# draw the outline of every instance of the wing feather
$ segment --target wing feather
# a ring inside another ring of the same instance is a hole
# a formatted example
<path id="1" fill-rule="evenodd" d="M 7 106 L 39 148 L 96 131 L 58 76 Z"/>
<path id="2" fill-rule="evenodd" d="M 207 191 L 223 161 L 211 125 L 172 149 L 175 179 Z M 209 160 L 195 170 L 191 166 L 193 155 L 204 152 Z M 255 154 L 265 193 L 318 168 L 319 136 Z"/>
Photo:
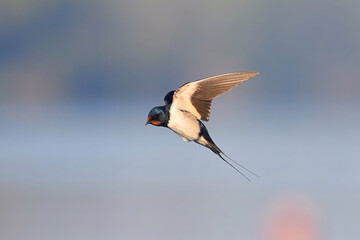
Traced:
<path id="1" fill-rule="evenodd" d="M 176 107 L 182 110 L 185 110 L 191 113 L 199 119 L 206 121 L 208 121 L 210 114 L 212 99 L 230 90 L 238 85 L 243 82 L 259 74 L 260 73 L 254 72 L 239 72 L 237 73 L 230 73 L 211 77 L 207 78 L 197 81 L 188 83 L 176 90 L 174 94 L 173 99 L 172 107 Z"/>

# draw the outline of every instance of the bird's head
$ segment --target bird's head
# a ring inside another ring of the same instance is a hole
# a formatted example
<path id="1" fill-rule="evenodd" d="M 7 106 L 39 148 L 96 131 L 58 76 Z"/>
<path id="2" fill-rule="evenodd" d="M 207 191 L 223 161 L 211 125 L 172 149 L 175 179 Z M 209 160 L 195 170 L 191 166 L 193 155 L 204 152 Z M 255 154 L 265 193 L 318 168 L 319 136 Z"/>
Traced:
<path id="1" fill-rule="evenodd" d="M 166 107 L 154 107 L 149 113 L 147 119 L 147 121 L 145 125 L 150 124 L 157 126 L 166 126 L 167 124 L 168 118 L 168 114 L 165 108 Z"/>

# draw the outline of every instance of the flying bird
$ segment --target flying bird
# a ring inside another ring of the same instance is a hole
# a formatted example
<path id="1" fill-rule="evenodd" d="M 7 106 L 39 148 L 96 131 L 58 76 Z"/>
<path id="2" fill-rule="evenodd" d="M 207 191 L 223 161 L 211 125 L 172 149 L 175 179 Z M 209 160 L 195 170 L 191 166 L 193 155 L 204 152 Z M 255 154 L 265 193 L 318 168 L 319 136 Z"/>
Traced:
<path id="1" fill-rule="evenodd" d="M 150 124 L 157 126 L 167 127 L 176 133 L 182 138 L 184 142 L 193 141 L 208 148 L 248 180 L 251 180 L 246 176 L 237 168 L 224 158 L 223 155 L 239 166 L 257 177 L 257 175 L 238 163 L 226 156 L 214 142 L 211 138 L 206 127 L 201 120 L 205 121 L 209 121 L 211 105 L 214 98 L 232 89 L 241 83 L 259 74 L 258 72 L 238 72 L 219 75 L 207 78 L 193 82 L 189 82 L 183 85 L 175 91 L 170 91 L 164 98 L 165 106 L 154 107 L 148 114 L 147 121 L 145 125 Z"/>

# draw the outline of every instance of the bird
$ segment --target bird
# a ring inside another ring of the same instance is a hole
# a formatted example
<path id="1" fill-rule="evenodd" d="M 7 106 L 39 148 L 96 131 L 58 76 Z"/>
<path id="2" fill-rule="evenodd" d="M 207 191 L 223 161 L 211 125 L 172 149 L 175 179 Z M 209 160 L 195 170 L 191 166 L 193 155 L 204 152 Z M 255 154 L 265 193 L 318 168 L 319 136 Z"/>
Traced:
<path id="1" fill-rule="evenodd" d="M 243 82 L 258 75 L 258 72 L 234 72 L 210 77 L 196 81 L 186 83 L 177 89 L 167 93 L 164 99 L 165 105 L 152 108 L 147 117 L 146 125 L 150 124 L 156 126 L 169 128 L 181 137 L 184 142 L 192 141 L 210 149 L 214 153 L 248 180 L 251 181 L 248 177 L 226 159 L 227 158 L 232 162 L 253 175 L 257 175 L 237 162 L 228 157 L 214 142 L 210 136 L 208 131 L 204 124 L 201 120 L 205 121 L 209 121 L 212 100 L 216 97 L 234 88 Z"/>

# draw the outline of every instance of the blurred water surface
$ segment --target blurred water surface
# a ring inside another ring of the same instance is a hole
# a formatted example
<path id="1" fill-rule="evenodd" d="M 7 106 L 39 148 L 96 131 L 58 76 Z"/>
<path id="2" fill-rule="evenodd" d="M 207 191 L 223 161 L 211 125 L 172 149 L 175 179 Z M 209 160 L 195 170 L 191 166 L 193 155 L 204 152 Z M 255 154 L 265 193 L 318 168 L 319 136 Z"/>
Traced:
<path id="1" fill-rule="evenodd" d="M 141 238 L 159 239 L 173 238 L 177 239 L 198 237 L 215 239 L 225 236 L 230 239 L 238 239 L 239 235 L 249 239 L 260 238 L 265 229 L 264 224 L 266 213 L 277 197 L 296 195 L 310 202 L 320 219 L 318 229 L 322 236 L 328 239 L 340 239 L 346 227 L 349 240 L 359 233 L 355 223 L 359 220 L 357 204 L 359 197 L 358 153 L 359 129 L 353 127 L 360 121 L 360 116 L 355 106 L 314 105 L 300 106 L 298 110 L 287 111 L 288 107 L 266 110 L 260 104 L 251 109 L 240 103 L 236 107 L 239 113 L 224 111 L 215 103 L 212 120 L 207 124 L 210 132 L 217 143 L 228 155 L 259 174 L 261 178 L 251 177 L 253 181 L 249 183 L 210 151 L 193 143 L 184 144 L 180 138 L 167 129 L 143 126 L 149 103 L 135 102 L 126 104 L 121 103 L 96 109 L 70 106 L 56 106 L 47 110 L 43 109 L 31 110 L 34 120 L 25 119 L 26 110 L 13 108 L 6 110 L 8 118 L 6 124 L 2 124 L 1 151 L 2 226 L 6 229 L 4 237 L 12 236 L 16 239 L 35 239 L 42 237 L 54 239 Z M 246 114 L 240 114 L 241 109 L 247 109 Z"/>
<path id="2" fill-rule="evenodd" d="M 358 66 L 360 61 L 359 2 L 354 0 L 338 1 L 192 1 L 173 2 L 163 1 L 113 1 L 22 0 L 0 2 L 0 239 L 275 239 L 309 240 L 316 239 L 359 239 L 360 163 L 360 127 Z M 248 182 L 209 150 L 193 143 L 185 143 L 169 129 L 144 126 L 147 114 L 152 107 L 160 105 L 165 94 L 187 82 L 218 74 L 236 71 L 260 71 L 260 75 L 214 101 L 210 123 L 205 123 L 216 144 L 229 156 L 258 174 L 259 178 L 250 175 L 252 182 Z"/>

